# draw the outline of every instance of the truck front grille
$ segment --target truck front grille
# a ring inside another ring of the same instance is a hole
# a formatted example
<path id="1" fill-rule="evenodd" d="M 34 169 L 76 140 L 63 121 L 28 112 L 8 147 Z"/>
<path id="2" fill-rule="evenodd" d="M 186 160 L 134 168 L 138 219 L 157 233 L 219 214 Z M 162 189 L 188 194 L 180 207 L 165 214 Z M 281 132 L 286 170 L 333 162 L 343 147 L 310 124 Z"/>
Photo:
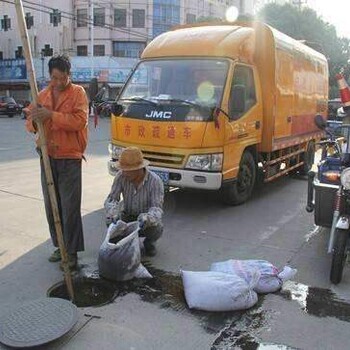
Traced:
<path id="1" fill-rule="evenodd" d="M 180 166 L 184 164 L 183 163 L 185 156 L 180 154 L 163 153 L 155 152 L 142 151 L 145 159 L 149 160 L 150 161 L 152 165 L 181 167 Z"/>

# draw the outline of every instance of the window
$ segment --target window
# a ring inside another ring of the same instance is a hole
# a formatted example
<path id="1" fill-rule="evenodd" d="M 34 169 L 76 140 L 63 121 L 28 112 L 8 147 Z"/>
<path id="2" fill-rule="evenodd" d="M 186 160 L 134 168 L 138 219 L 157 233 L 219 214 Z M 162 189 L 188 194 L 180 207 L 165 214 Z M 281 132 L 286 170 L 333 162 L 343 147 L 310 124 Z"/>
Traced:
<path id="1" fill-rule="evenodd" d="M 26 13 L 25 18 L 26 25 L 27 29 L 30 29 L 34 24 L 34 17 L 30 14 L 32 13 Z"/>
<path id="2" fill-rule="evenodd" d="M 0 60 L 3 60 L 3 53 L 4 52 L 0 51 Z"/>
<path id="3" fill-rule="evenodd" d="M 88 54 L 88 52 L 87 45 L 80 45 L 82 46 L 77 46 L 77 56 L 87 56 Z"/>
<path id="4" fill-rule="evenodd" d="M 122 57 L 126 57 L 139 58 L 142 52 L 145 47 L 145 43 L 141 42 L 113 42 L 113 56 Z"/>
<path id="5" fill-rule="evenodd" d="M 153 0 L 153 37 L 154 37 L 168 30 L 173 26 L 180 23 L 180 0 L 169 0 L 165 1 L 161 0 Z"/>
<path id="6" fill-rule="evenodd" d="M 126 27 L 126 9 L 115 9 L 114 12 L 114 26 L 117 27 Z"/>
<path id="7" fill-rule="evenodd" d="M 196 20 L 196 15 L 189 13 L 187 13 L 186 16 L 186 23 L 194 23 Z"/>
<path id="8" fill-rule="evenodd" d="M 164 105 L 164 110 L 172 111 L 172 121 L 199 121 L 210 120 L 214 107 L 221 105 L 222 96 L 226 80 L 229 64 L 228 60 L 201 59 L 158 59 L 142 61 L 134 71 L 132 77 L 128 82 L 120 98 L 125 99 L 132 97 L 137 96 L 156 101 L 160 105 Z M 144 112 L 138 116 L 134 114 L 132 118 L 145 118 Z"/>
<path id="9" fill-rule="evenodd" d="M 94 26 L 104 26 L 105 24 L 105 8 L 94 8 Z"/>
<path id="10" fill-rule="evenodd" d="M 94 56 L 105 56 L 105 46 L 103 45 L 94 45 Z"/>
<path id="11" fill-rule="evenodd" d="M 77 12 L 77 27 L 86 27 L 87 25 L 88 16 L 87 9 L 78 9 Z"/>
<path id="12" fill-rule="evenodd" d="M 256 104 L 256 96 L 254 78 L 253 72 L 250 67 L 241 65 L 236 65 L 234 72 L 233 79 L 229 104 L 229 114 L 231 118 L 235 120 L 240 118 L 244 114 L 252 107 Z M 243 111 L 238 108 L 237 110 L 238 102 L 233 100 L 235 99 L 234 92 L 237 88 L 241 90 L 245 97 L 244 100 L 245 103 L 243 107 Z"/>
<path id="13" fill-rule="evenodd" d="M 7 30 L 11 29 L 11 19 L 6 15 L 5 14 L 2 20 L 1 18 L 1 29 L 5 30 L 3 31 L 9 31 Z"/>
<path id="14" fill-rule="evenodd" d="M 24 58 L 23 53 L 23 48 L 22 46 L 18 46 L 17 50 L 15 52 L 15 58 L 18 59 Z"/>
<path id="15" fill-rule="evenodd" d="M 134 9 L 132 12 L 132 27 L 137 28 L 144 28 L 145 26 L 145 10 L 141 9 Z"/>

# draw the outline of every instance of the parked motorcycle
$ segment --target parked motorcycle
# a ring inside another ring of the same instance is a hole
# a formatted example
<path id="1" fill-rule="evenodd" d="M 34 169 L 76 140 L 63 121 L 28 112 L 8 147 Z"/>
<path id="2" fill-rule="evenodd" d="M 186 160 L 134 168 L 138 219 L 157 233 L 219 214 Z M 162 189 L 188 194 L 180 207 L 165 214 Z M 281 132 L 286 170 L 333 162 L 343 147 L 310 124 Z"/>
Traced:
<path id="1" fill-rule="evenodd" d="M 314 220 L 316 225 L 324 227 L 330 228 L 330 235 L 328 245 L 328 253 L 332 255 L 332 263 L 330 273 L 330 279 L 333 284 L 337 284 L 341 282 L 343 271 L 349 250 L 350 214 L 350 140 L 350 125 L 343 124 L 335 129 L 328 128 L 326 122 L 321 115 L 315 116 L 315 123 L 318 127 L 326 132 L 327 138 L 318 143 L 322 150 L 321 159 L 317 166 L 317 172 L 310 171 L 308 176 L 308 194 L 306 211 L 310 212 L 314 212 Z M 346 136 L 342 138 L 336 138 L 336 131 L 340 127 Z"/>

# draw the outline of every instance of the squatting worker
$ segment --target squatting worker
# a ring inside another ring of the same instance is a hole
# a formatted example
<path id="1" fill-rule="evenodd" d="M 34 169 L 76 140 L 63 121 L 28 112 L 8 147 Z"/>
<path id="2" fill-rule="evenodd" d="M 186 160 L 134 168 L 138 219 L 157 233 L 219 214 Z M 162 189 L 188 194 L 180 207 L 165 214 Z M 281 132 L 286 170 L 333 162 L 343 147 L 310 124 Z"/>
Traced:
<path id="1" fill-rule="evenodd" d="M 82 190 L 81 169 L 83 155 L 87 144 L 88 126 L 88 100 L 84 89 L 80 86 L 71 83 L 70 76 L 71 64 L 67 55 L 56 55 L 49 60 L 48 67 L 51 80 L 49 86 L 40 92 L 37 100 L 37 104 L 33 104 L 24 110 L 27 116 L 26 125 L 27 130 L 36 133 L 36 121 L 42 120 L 47 141 L 47 146 L 57 197 L 59 211 L 65 244 L 68 254 L 68 263 L 71 270 L 77 266 L 77 251 L 84 251 L 84 243 L 81 213 L 81 194 Z M 47 219 L 52 240 L 54 246 L 58 248 L 58 243 L 44 171 L 43 163 L 41 157 L 41 180 Z M 49 258 L 49 262 L 56 262 L 61 260 L 61 252 L 57 248 Z"/>
<path id="2" fill-rule="evenodd" d="M 122 152 L 116 166 L 121 170 L 116 174 L 108 200 L 119 202 L 121 193 L 123 197 L 123 209 L 117 219 L 121 219 L 125 222 L 138 221 L 140 229 L 139 234 L 141 237 L 145 237 L 144 243 L 145 253 L 150 256 L 154 256 L 156 253 L 155 242 L 159 239 L 163 232 L 162 215 L 163 214 L 164 188 L 162 180 L 154 173 L 147 168 L 150 162 L 144 159 L 141 151 L 136 147 L 129 147 Z"/>

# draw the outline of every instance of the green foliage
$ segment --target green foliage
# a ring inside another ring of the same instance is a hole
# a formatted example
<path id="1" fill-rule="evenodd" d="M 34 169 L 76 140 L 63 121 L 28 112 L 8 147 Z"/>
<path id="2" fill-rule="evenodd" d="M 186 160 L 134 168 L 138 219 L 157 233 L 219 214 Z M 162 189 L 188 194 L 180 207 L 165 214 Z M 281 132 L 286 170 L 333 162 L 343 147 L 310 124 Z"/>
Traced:
<path id="1" fill-rule="evenodd" d="M 347 78 L 350 72 L 350 66 L 349 62 L 350 54 L 350 39 L 338 37 L 334 25 L 327 23 L 313 10 L 307 7 L 300 10 L 296 7 L 289 4 L 282 5 L 272 4 L 265 5 L 258 15 L 259 19 L 286 34 L 298 40 L 305 40 L 306 44 L 325 55 L 329 64 L 329 72 L 330 98 L 338 97 L 339 93 L 335 76 L 342 71 Z"/>
<path id="2" fill-rule="evenodd" d="M 198 17 L 195 22 L 197 23 L 206 22 L 222 22 L 223 20 L 222 18 L 211 16 L 200 16 L 202 17 Z"/>

